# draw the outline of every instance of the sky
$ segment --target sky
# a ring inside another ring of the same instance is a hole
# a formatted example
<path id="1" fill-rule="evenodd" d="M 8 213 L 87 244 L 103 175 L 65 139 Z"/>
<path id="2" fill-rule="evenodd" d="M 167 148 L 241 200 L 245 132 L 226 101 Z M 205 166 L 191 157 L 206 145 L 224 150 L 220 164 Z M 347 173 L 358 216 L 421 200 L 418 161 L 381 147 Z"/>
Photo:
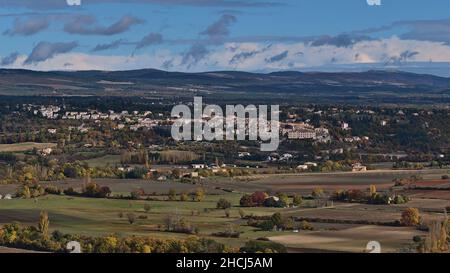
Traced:
<path id="1" fill-rule="evenodd" d="M 369 5 L 367 0 L 137 0 L 122 1 L 116 0 L 81 0 L 81 5 L 68 5 L 78 0 L 0 0 L 0 67 L 39 70 L 122 70 L 152 68 L 173 71 L 193 72 L 225 70 L 236 70 L 254 72 L 264 72 L 290 70 L 301 71 L 328 71 L 378 69 L 393 69 L 423 71 L 436 74 L 450 73 L 450 0 L 381 0 L 381 5 Z"/>

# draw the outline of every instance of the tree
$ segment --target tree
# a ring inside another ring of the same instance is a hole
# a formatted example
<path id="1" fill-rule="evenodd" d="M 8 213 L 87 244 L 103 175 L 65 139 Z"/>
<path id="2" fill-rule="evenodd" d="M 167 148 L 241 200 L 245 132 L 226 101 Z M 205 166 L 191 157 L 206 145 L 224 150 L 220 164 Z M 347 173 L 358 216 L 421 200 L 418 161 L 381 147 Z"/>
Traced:
<path id="1" fill-rule="evenodd" d="M 38 226 L 38 228 L 41 234 L 43 235 L 44 239 L 48 239 L 49 229 L 49 223 L 50 225 L 48 214 L 46 211 L 41 211 Z"/>
<path id="2" fill-rule="evenodd" d="M 245 218 L 246 215 L 244 210 L 240 209 L 239 208 L 239 212 L 238 210 L 240 216 L 242 219 Z"/>
<path id="3" fill-rule="evenodd" d="M 206 194 L 205 193 L 204 189 L 202 188 L 198 188 L 195 193 L 194 201 L 195 200 L 197 202 L 202 202 L 204 199 Z"/>
<path id="4" fill-rule="evenodd" d="M 280 203 L 279 207 L 287 207 L 289 203 L 289 199 L 287 195 L 284 193 L 277 193 L 277 197 L 279 198 L 279 203 Z"/>
<path id="5" fill-rule="evenodd" d="M 314 230 L 314 227 L 308 222 L 304 220 L 304 221 L 301 222 L 300 227 L 301 230 L 310 231 Z"/>
<path id="6" fill-rule="evenodd" d="M 168 195 L 169 202 L 170 201 L 175 201 L 176 199 L 176 190 L 174 189 L 170 189 Z"/>
<path id="7" fill-rule="evenodd" d="M 251 195 L 252 201 L 253 202 L 255 206 L 261 206 L 263 205 L 265 200 L 269 197 L 267 193 L 263 192 L 256 192 Z"/>
<path id="8" fill-rule="evenodd" d="M 240 200 L 240 206 L 245 207 L 253 207 L 254 205 L 251 195 L 246 194 L 246 195 L 243 196 Z"/>
<path id="9" fill-rule="evenodd" d="M 227 200 L 222 198 L 217 202 L 217 206 L 215 206 L 219 209 L 227 209 L 231 208 L 231 203 Z"/>
<path id="10" fill-rule="evenodd" d="M 409 208 L 402 212 L 401 219 L 401 221 L 402 225 L 409 226 L 416 226 L 420 224 L 420 213 L 418 209 L 416 208 Z"/>
<path id="11" fill-rule="evenodd" d="M 182 193 L 180 196 L 180 201 L 182 202 L 186 202 L 188 199 L 188 195 L 186 193 Z"/>
<path id="12" fill-rule="evenodd" d="M 297 194 L 297 196 L 296 194 L 293 198 L 293 205 L 295 206 L 299 206 L 301 205 L 303 201 L 302 196 Z"/>
<path id="13" fill-rule="evenodd" d="M 324 190 L 323 189 L 318 187 L 319 188 L 314 188 L 311 195 L 315 198 L 317 199 L 323 197 L 324 193 Z"/>
<path id="14" fill-rule="evenodd" d="M 281 214 L 280 213 L 276 213 L 271 216 L 271 221 L 275 226 L 280 227 L 282 224 L 283 218 Z"/>
<path id="15" fill-rule="evenodd" d="M 148 204 L 144 204 L 144 210 L 147 214 L 151 209 L 151 206 Z"/>
<path id="16" fill-rule="evenodd" d="M 134 213 L 129 213 L 126 215 L 127 217 L 128 222 L 132 225 L 136 220 L 136 217 Z"/>
<path id="17" fill-rule="evenodd" d="M 375 185 L 370 185 L 370 186 L 369 190 L 370 194 L 371 197 L 376 195 L 377 193 L 377 189 Z"/>

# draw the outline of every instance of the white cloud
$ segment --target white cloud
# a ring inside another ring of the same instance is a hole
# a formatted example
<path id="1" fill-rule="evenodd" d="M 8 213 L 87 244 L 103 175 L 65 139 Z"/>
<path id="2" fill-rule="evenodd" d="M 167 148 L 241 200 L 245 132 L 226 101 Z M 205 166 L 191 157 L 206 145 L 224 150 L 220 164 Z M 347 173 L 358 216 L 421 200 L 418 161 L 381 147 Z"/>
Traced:
<path id="1" fill-rule="evenodd" d="M 196 63 L 190 64 L 183 63 L 183 53 L 179 53 L 168 50 L 158 50 L 151 54 L 144 54 L 132 56 L 107 56 L 73 52 L 61 54 L 45 61 L 29 65 L 23 65 L 26 56 L 20 56 L 9 68 L 22 68 L 38 70 L 88 70 L 92 69 L 105 70 L 118 70 L 148 68 L 167 69 L 167 62 L 170 61 L 172 70 L 193 72 L 197 71 L 220 70 L 242 70 L 249 71 L 299 69 L 311 67 L 316 67 L 333 64 L 387 63 L 392 60 L 396 60 L 400 62 L 450 62 L 450 46 L 444 43 L 424 41 L 404 40 L 394 37 L 388 39 L 368 41 L 361 41 L 349 47 L 338 47 L 330 45 L 316 46 L 311 46 L 307 43 L 280 43 L 269 45 L 262 43 L 228 43 L 218 47 L 211 48 L 207 54 Z M 278 56 L 287 51 L 287 58 L 279 58 L 279 61 L 270 62 L 266 60 L 274 60 L 273 56 Z"/>

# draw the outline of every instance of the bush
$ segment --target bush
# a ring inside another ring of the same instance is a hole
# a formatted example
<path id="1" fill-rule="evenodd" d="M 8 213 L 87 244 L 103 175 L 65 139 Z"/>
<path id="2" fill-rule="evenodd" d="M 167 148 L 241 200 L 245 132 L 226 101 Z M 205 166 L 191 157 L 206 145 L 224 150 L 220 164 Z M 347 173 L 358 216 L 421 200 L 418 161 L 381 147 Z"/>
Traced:
<path id="1" fill-rule="evenodd" d="M 266 207 L 283 208 L 287 206 L 287 202 L 285 200 L 273 197 L 270 197 L 265 200 L 264 205 Z"/>
<path id="2" fill-rule="evenodd" d="M 45 190 L 46 193 L 56 195 L 60 195 L 62 192 L 58 187 L 51 185 L 50 185 L 46 187 Z"/>
<path id="3" fill-rule="evenodd" d="M 108 186 L 107 188 L 106 186 L 101 187 L 97 184 L 92 182 L 90 183 L 88 183 L 81 195 L 85 197 L 98 198 L 104 198 L 108 197 L 111 193 L 111 191 Z"/>
<path id="4" fill-rule="evenodd" d="M 300 224 L 300 229 L 302 230 L 309 231 L 313 231 L 314 229 L 314 227 L 310 223 L 306 221 L 302 221 Z"/>
<path id="5" fill-rule="evenodd" d="M 75 196 L 79 195 L 79 193 L 75 191 L 72 187 L 70 187 L 62 192 L 64 193 L 64 194 L 68 196 Z"/>
<path id="6" fill-rule="evenodd" d="M 293 205 L 296 206 L 300 206 L 302 204 L 303 200 L 301 195 L 295 195 L 293 198 Z"/>
<path id="7" fill-rule="evenodd" d="M 146 194 L 144 190 L 142 189 L 138 189 L 133 191 L 130 193 L 130 198 L 133 200 L 137 200 L 142 199 L 140 198 Z"/>
<path id="8" fill-rule="evenodd" d="M 187 199 L 189 199 L 187 194 L 186 193 L 182 193 L 180 196 L 180 200 L 181 202 L 185 202 L 189 200 Z"/>
<path id="9" fill-rule="evenodd" d="M 244 207 L 259 207 L 264 205 L 264 203 L 268 197 L 269 197 L 267 193 L 263 192 L 256 192 L 250 195 L 245 195 L 241 198 L 240 203 L 241 206 Z"/>
<path id="10" fill-rule="evenodd" d="M 145 204 L 144 207 L 143 206 L 145 212 L 147 213 L 151 210 L 151 206 L 149 204 Z"/>
<path id="11" fill-rule="evenodd" d="M 170 201 L 175 201 L 176 199 L 177 194 L 175 189 L 170 189 L 168 195 L 169 202 Z"/>
<path id="12" fill-rule="evenodd" d="M 253 240 L 246 243 L 245 246 L 240 249 L 241 252 L 250 253 L 287 253 L 287 251 L 286 247 L 281 244 L 276 243 L 272 242 L 262 241 L 255 241 Z"/>
<path id="13" fill-rule="evenodd" d="M 230 202 L 227 200 L 222 198 L 217 202 L 217 206 L 216 204 L 217 209 L 227 209 L 231 208 L 231 202 Z"/>
<path id="14" fill-rule="evenodd" d="M 134 213 L 129 213 L 125 216 L 127 216 L 127 219 L 130 224 L 132 224 L 136 221 L 136 217 Z"/>

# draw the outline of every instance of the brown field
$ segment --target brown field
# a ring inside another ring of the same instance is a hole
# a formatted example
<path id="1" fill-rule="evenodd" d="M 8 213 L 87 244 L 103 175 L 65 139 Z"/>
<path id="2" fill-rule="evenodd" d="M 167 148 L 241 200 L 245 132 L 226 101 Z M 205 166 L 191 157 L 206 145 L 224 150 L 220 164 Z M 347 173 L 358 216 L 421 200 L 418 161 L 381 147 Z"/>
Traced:
<path id="1" fill-rule="evenodd" d="M 432 183 L 437 183 L 441 176 L 447 173 L 447 170 L 381 170 L 355 173 L 349 172 L 327 173 L 315 173 L 260 175 L 256 176 L 249 182 L 242 181 L 214 180 L 209 182 L 224 188 L 231 188 L 240 191 L 264 191 L 272 193 L 280 192 L 310 194 L 311 190 L 317 187 L 321 187 L 326 191 L 332 192 L 339 189 L 355 189 L 366 190 L 371 185 L 376 185 L 378 190 L 386 190 L 394 185 L 393 180 L 397 178 L 408 178 L 414 175 L 418 175 L 422 176 L 424 180 L 436 181 Z"/>
<path id="2" fill-rule="evenodd" d="M 408 190 L 407 193 L 410 197 L 420 199 L 439 199 L 446 200 L 447 203 L 450 203 L 450 189 L 448 190 Z"/>
<path id="3" fill-rule="evenodd" d="M 0 144 L 0 152 L 21 152 L 28 151 L 34 149 L 34 148 L 39 149 L 51 148 L 56 147 L 57 144 L 53 143 L 42 143 L 24 142 L 26 143 L 8 144 Z"/>
<path id="4" fill-rule="evenodd" d="M 372 226 L 364 225 L 334 231 L 321 231 L 303 232 L 296 234 L 285 235 L 270 237 L 271 241 L 277 242 L 287 246 L 293 252 L 347 252 L 360 253 L 365 252 L 368 242 L 373 241 L 378 241 L 381 245 L 381 252 L 385 253 L 394 252 L 399 252 L 401 248 L 409 246 L 413 237 L 417 235 L 424 235 L 424 233 L 412 228 Z"/>
<path id="5" fill-rule="evenodd" d="M 0 247 L 0 254 L 5 254 L 22 253 L 44 253 L 42 252 L 32 251 L 20 249 L 8 248 L 4 247 Z"/>

